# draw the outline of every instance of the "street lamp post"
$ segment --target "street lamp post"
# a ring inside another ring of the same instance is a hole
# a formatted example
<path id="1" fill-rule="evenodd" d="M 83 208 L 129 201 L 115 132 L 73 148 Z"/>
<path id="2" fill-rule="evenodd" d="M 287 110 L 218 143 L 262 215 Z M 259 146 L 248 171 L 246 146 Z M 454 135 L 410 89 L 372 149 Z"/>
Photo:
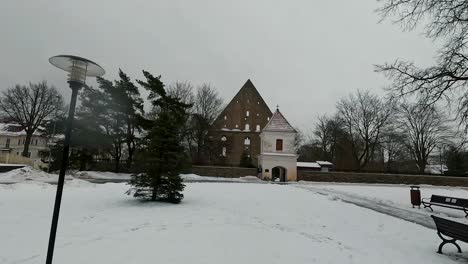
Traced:
<path id="1" fill-rule="evenodd" d="M 97 64 L 87 59 L 75 56 L 67 55 L 60 55 L 49 58 L 49 62 L 53 65 L 65 71 L 69 72 L 68 77 L 68 81 L 69 85 L 72 90 L 72 95 L 69 108 L 69 112 L 66 127 L 61 166 L 58 180 L 57 189 L 52 220 L 47 253 L 46 264 L 52 264 L 57 227 L 63 190 L 66 169 L 68 164 L 70 143 L 70 139 L 76 104 L 79 89 L 83 87 L 87 76 L 94 77 L 102 76 L 105 72 L 104 69 Z"/>
<path id="2" fill-rule="evenodd" d="M 54 120 L 53 127 L 52 135 L 48 140 L 49 153 L 48 158 L 48 166 L 47 173 L 50 173 L 51 165 L 52 149 L 52 138 L 55 137 L 56 129 L 56 123 Z"/>

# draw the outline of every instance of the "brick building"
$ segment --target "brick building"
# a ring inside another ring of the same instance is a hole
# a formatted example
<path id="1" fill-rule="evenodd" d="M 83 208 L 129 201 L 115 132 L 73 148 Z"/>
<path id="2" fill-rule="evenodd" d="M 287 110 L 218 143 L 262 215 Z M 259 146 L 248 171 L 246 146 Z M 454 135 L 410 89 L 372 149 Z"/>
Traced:
<path id="1" fill-rule="evenodd" d="M 260 153 L 260 133 L 272 116 L 272 113 L 258 91 L 249 79 L 242 87 L 217 118 L 214 122 L 210 130 L 210 136 L 213 148 L 212 162 L 217 165 L 238 166 L 241 162 L 241 158 L 243 155 L 251 159 L 252 166 L 257 166 L 258 162 L 257 157 Z"/>

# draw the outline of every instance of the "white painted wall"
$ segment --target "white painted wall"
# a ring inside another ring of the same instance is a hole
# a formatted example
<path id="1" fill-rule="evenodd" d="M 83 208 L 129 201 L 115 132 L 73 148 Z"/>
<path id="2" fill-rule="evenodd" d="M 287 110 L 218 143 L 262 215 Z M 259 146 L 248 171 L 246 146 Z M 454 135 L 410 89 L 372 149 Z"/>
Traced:
<path id="1" fill-rule="evenodd" d="M 6 145 L 7 139 L 10 139 L 9 149 L 11 154 L 17 155 L 21 155 L 24 147 L 24 143 L 26 136 L 24 135 L 14 135 L 16 136 L 8 135 L 0 135 L 0 149 L 5 149 Z M 47 144 L 47 138 L 38 136 L 33 136 L 29 148 L 29 152 L 31 152 L 31 159 L 40 159 L 39 151 L 48 149 Z"/>
<path id="2" fill-rule="evenodd" d="M 287 181 L 297 181 L 297 155 L 291 155 L 285 156 L 275 155 L 261 154 L 259 157 L 259 163 L 262 168 L 262 179 L 271 179 L 272 175 L 272 169 L 278 166 L 282 167 L 286 169 Z M 268 172 L 265 171 L 268 170 Z"/>
<path id="3" fill-rule="evenodd" d="M 295 141 L 295 133 L 289 132 L 277 132 L 263 131 L 260 135 L 262 143 L 261 148 L 261 153 L 281 153 L 296 154 L 295 151 L 294 145 Z M 283 141 L 283 150 L 281 151 L 276 151 L 276 139 L 282 139 Z"/>
<path id="4" fill-rule="evenodd" d="M 279 166 L 285 168 L 286 170 L 287 181 L 297 181 L 297 155 L 294 146 L 296 133 L 292 132 L 278 132 L 264 131 L 260 134 L 261 142 L 261 153 L 259 157 L 259 164 L 262 168 L 262 175 L 261 173 L 263 179 L 271 179 L 272 175 L 272 168 Z M 276 149 L 276 139 L 283 139 L 283 151 L 277 151 Z"/>

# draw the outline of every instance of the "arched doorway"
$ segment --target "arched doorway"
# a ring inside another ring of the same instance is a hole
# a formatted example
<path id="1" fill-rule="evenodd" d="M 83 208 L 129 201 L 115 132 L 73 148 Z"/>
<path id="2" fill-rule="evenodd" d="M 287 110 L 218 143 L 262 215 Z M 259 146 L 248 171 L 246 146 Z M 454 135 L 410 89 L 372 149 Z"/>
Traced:
<path id="1" fill-rule="evenodd" d="M 287 182 L 287 177 L 286 168 L 279 166 L 272 168 L 272 181 L 277 181 L 277 179 L 281 182 Z"/>

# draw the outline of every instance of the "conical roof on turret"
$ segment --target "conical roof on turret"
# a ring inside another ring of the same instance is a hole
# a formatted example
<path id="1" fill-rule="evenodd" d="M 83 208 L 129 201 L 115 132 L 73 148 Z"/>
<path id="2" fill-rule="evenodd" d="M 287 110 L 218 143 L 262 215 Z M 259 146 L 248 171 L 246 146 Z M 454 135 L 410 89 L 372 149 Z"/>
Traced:
<path id="1" fill-rule="evenodd" d="M 275 112 L 273 115 L 263 130 L 263 131 L 280 132 L 292 132 L 297 133 L 297 132 L 290 124 L 278 109 L 277 108 Z"/>

